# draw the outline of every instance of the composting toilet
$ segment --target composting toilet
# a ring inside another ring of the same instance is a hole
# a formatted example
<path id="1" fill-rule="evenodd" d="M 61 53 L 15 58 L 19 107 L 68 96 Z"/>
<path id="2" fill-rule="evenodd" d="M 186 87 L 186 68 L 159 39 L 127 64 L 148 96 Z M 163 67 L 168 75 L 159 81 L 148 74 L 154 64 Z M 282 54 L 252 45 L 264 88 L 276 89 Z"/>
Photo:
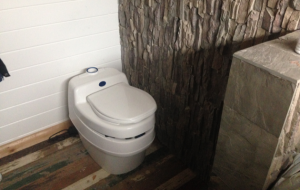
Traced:
<path id="1" fill-rule="evenodd" d="M 154 128 L 155 122 L 155 112 L 157 107 L 154 99 L 146 92 L 129 85 L 125 74 L 113 68 L 99 68 L 92 67 L 87 69 L 86 73 L 76 76 L 70 80 L 68 90 L 68 96 L 69 116 L 72 122 L 78 130 L 81 139 L 84 146 L 93 159 L 104 169 L 111 174 L 120 174 L 128 172 L 134 169 L 141 164 L 144 158 L 146 150 L 154 140 L 155 136 Z"/>

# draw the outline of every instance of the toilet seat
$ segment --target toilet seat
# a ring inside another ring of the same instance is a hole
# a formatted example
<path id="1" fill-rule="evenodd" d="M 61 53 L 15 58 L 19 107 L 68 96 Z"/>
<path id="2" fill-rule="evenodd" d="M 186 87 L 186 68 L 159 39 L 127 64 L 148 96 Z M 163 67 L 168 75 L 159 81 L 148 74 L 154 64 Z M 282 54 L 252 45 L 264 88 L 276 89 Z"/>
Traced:
<path id="1" fill-rule="evenodd" d="M 139 89 L 132 87 L 127 84 L 123 83 L 119 83 L 106 89 L 99 91 L 87 96 L 87 101 L 96 115 L 100 118 L 112 123 L 117 124 L 130 124 L 137 123 L 152 115 L 156 110 L 156 104 L 154 99 L 147 93 Z"/>

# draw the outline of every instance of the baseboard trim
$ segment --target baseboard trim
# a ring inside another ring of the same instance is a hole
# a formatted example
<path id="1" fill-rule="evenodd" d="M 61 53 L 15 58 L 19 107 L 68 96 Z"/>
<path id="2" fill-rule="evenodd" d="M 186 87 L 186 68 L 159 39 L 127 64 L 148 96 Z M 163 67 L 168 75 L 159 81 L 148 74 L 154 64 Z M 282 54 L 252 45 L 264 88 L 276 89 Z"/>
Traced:
<path id="1" fill-rule="evenodd" d="M 64 129 L 68 129 L 72 124 L 70 120 L 63 122 L 38 132 L 22 138 L 4 145 L 0 146 L 0 158 L 2 158 L 19 151 L 27 148 L 34 145 L 46 140 L 53 134 Z"/>

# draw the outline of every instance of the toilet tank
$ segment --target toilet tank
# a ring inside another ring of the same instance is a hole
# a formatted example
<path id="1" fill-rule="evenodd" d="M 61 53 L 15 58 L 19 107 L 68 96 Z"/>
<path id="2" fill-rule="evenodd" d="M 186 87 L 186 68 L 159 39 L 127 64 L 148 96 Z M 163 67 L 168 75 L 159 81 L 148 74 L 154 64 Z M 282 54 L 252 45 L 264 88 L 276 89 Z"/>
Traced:
<path id="1" fill-rule="evenodd" d="M 124 73 L 112 68 L 100 68 L 97 73 L 87 73 L 81 74 L 72 78 L 69 82 L 68 91 L 68 99 L 69 111 L 75 104 L 87 102 L 86 101 L 86 97 L 91 94 L 98 91 L 105 89 L 118 83 L 124 83 L 128 84 L 128 81 Z"/>

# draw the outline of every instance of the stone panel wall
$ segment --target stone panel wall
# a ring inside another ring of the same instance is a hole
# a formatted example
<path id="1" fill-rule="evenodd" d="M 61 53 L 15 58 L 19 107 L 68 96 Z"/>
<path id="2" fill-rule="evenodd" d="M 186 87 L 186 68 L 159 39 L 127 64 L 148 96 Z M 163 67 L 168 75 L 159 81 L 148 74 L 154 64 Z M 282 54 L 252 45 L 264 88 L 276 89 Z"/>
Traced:
<path id="1" fill-rule="evenodd" d="M 231 190 L 241 190 L 270 189 L 274 183 L 278 179 L 278 175 L 290 165 L 295 152 L 299 152 L 300 116 L 300 90 L 299 86 L 300 76 L 300 64 L 299 66 L 300 55 L 294 52 L 295 45 L 300 35 L 300 30 L 292 33 L 279 38 L 238 52 L 234 54 L 227 87 L 216 152 L 214 160 L 213 173 L 217 175 Z"/>
<path id="2" fill-rule="evenodd" d="M 205 181 L 207 179 L 212 165 L 214 152 L 218 134 L 223 101 L 233 53 L 238 50 L 252 46 L 277 37 L 289 31 L 297 30 L 300 26 L 299 22 L 300 12 L 290 7 L 288 0 L 119 0 L 119 14 L 123 69 L 131 84 L 148 92 L 155 98 L 158 108 L 156 115 L 156 129 L 157 137 L 188 165 L 198 171 Z"/>

